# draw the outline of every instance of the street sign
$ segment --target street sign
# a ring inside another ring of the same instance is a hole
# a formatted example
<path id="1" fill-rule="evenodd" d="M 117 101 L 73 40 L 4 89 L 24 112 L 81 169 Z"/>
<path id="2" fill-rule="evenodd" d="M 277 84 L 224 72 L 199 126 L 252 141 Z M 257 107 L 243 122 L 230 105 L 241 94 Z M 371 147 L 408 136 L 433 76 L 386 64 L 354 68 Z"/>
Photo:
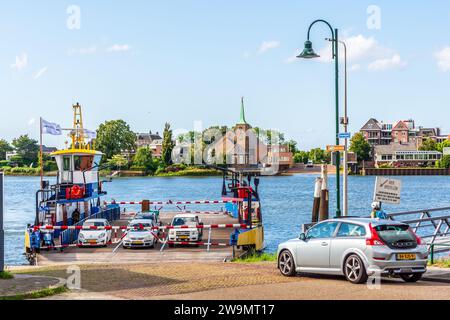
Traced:
<path id="1" fill-rule="evenodd" d="M 338 137 L 341 139 L 349 139 L 351 137 L 351 133 L 349 132 L 342 132 L 338 134 Z"/>
<path id="2" fill-rule="evenodd" d="M 329 152 L 334 152 L 343 151 L 345 150 L 345 146 L 343 145 L 327 145 L 326 149 L 328 153 Z"/>
<path id="3" fill-rule="evenodd" d="M 391 179 L 383 177 L 376 177 L 374 195 L 374 201 L 379 201 L 385 203 L 400 204 L 401 180 L 395 179 Z"/>

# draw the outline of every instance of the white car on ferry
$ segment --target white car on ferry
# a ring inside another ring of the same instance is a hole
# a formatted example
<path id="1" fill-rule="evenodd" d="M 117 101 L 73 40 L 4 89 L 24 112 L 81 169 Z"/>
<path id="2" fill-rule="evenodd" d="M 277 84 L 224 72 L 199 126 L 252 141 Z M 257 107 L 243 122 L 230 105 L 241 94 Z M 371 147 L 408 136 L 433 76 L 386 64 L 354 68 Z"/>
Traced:
<path id="1" fill-rule="evenodd" d="M 129 223 L 128 227 L 128 231 L 126 235 L 123 240 L 122 245 L 124 249 L 130 248 L 141 247 L 146 247 L 153 248 L 157 242 L 158 238 L 159 230 L 155 229 L 157 225 L 153 219 L 134 219 Z"/>
<path id="2" fill-rule="evenodd" d="M 203 224 L 197 215 L 193 214 L 176 214 L 171 223 L 172 229 L 169 230 L 168 238 L 170 242 L 196 242 L 201 241 L 203 232 L 201 231 L 204 229 L 196 227 Z"/>
<path id="3" fill-rule="evenodd" d="M 104 229 L 111 226 L 108 219 L 89 219 L 84 222 L 82 226 L 83 228 L 79 233 L 77 242 L 79 246 L 106 246 L 111 241 L 112 233 L 111 229 Z"/>

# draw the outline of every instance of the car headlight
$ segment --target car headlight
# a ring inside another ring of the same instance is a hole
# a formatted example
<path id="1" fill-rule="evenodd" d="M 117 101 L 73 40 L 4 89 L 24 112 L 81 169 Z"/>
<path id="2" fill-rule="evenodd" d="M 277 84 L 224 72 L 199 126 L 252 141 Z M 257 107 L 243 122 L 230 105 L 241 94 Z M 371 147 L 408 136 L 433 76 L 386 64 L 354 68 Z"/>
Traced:
<path id="1" fill-rule="evenodd" d="M 84 237 L 83 233 L 79 233 L 79 237 L 78 235 L 79 239 L 84 239 Z"/>
<path id="2" fill-rule="evenodd" d="M 147 235 L 145 238 L 145 240 L 151 240 L 153 237 L 153 235 L 149 234 L 151 235 Z"/>
<path id="3" fill-rule="evenodd" d="M 106 234 L 107 233 L 103 232 L 99 234 L 99 238 L 102 238 L 106 236 Z"/>
<path id="4" fill-rule="evenodd" d="M 198 230 L 192 230 L 191 233 L 191 235 L 197 235 L 198 234 Z"/>
<path id="5" fill-rule="evenodd" d="M 170 230 L 169 231 L 169 235 L 175 235 L 176 233 L 177 232 L 173 229 L 172 229 Z"/>

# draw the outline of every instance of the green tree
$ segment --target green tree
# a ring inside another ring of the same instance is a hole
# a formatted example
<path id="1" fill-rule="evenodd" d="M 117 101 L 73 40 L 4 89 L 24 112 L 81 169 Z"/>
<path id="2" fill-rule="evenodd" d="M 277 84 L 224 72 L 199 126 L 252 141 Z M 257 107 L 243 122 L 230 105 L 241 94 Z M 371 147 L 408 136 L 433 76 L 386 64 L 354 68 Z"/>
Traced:
<path id="1" fill-rule="evenodd" d="M 3 139 L 0 139 L 0 160 L 5 160 L 6 158 L 6 152 L 8 152 L 13 151 L 13 147 L 9 144 L 9 142 Z"/>
<path id="2" fill-rule="evenodd" d="M 37 140 L 32 139 L 27 135 L 21 135 L 20 137 L 13 140 L 12 144 L 18 154 L 22 160 L 24 165 L 28 166 L 34 163 L 36 164 L 38 161 L 39 146 Z"/>
<path id="3" fill-rule="evenodd" d="M 450 140 L 445 140 L 442 142 L 437 144 L 436 149 L 437 151 L 442 152 L 443 152 L 443 149 L 447 147 L 450 147 Z"/>
<path id="4" fill-rule="evenodd" d="M 128 165 L 128 161 L 126 157 L 125 156 L 120 154 L 116 154 L 111 157 L 112 158 L 108 160 L 108 164 L 113 167 L 117 169 L 120 169 Z"/>
<path id="5" fill-rule="evenodd" d="M 163 134 L 162 151 L 162 159 L 163 163 L 167 166 L 171 164 L 172 162 L 171 156 L 174 145 L 172 139 L 172 131 L 169 123 L 165 123 L 165 126 Z"/>
<path id="6" fill-rule="evenodd" d="M 350 145 L 349 150 L 357 154 L 357 161 L 369 160 L 370 158 L 371 145 L 367 142 L 362 133 L 359 132 L 354 134 L 352 138 L 350 140 Z"/>
<path id="7" fill-rule="evenodd" d="M 105 121 L 102 125 L 101 123 L 97 131 L 97 137 L 95 140 L 95 148 L 101 151 L 105 154 L 105 158 L 108 159 L 112 158 L 113 156 L 119 154 L 123 151 L 131 151 L 135 149 L 136 141 L 136 134 L 131 130 L 129 125 L 125 121 L 121 120 L 113 120 L 109 121 Z"/>
<path id="8" fill-rule="evenodd" d="M 136 154 L 133 159 L 133 165 L 146 168 L 146 171 L 154 171 L 154 164 L 152 156 L 152 152 L 150 148 L 146 147 L 142 147 L 137 150 Z"/>
<path id="9" fill-rule="evenodd" d="M 441 168 L 450 168 L 450 155 L 445 155 L 437 162 L 437 166 Z"/>
<path id="10" fill-rule="evenodd" d="M 419 150 L 426 151 L 434 151 L 437 149 L 437 145 L 436 141 L 429 137 L 424 140 L 419 148 Z"/>
<path id="11" fill-rule="evenodd" d="M 297 148 L 297 142 L 293 140 L 289 140 L 285 143 L 288 145 L 289 151 L 290 152 L 292 152 L 294 154 L 299 151 Z"/>
<path id="12" fill-rule="evenodd" d="M 306 164 L 308 162 L 309 158 L 309 152 L 305 151 L 299 151 L 294 154 L 294 162 L 297 163 L 301 163 Z"/>
<path id="13" fill-rule="evenodd" d="M 315 163 L 327 162 L 329 157 L 328 158 L 328 153 L 324 150 L 320 148 L 314 148 L 310 150 L 309 155 L 309 159 L 313 161 Z"/>

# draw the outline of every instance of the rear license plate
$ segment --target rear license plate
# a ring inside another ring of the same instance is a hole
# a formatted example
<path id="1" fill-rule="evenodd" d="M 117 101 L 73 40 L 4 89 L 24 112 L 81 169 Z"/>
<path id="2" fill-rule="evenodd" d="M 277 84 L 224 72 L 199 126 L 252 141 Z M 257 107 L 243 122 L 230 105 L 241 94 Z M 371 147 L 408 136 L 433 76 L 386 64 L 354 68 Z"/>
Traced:
<path id="1" fill-rule="evenodd" d="M 396 255 L 398 261 L 399 260 L 415 260 L 416 258 L 416 254 L 405 253 L 401 253 Z"/>

